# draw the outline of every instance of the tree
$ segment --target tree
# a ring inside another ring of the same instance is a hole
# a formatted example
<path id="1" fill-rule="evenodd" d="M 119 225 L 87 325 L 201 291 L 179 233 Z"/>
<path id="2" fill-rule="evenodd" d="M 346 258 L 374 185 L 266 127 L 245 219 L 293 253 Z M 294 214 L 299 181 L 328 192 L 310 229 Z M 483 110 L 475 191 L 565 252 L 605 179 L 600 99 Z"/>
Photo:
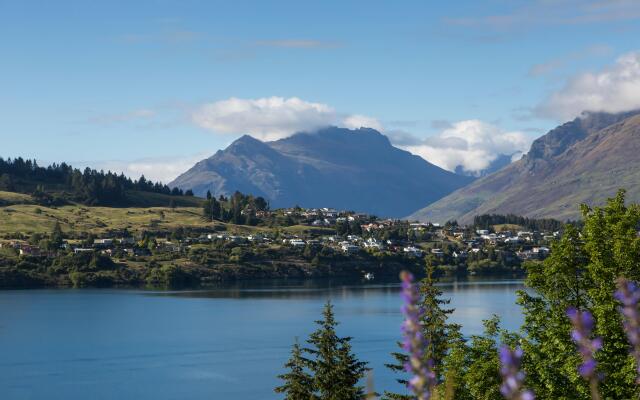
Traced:
<path id="1" fill-rule="evenodd" d="M 576 399 L 590 399 L 590 391 L 585 381 L 578 375 L 577 368 L 581 361 L 570 335 L 571 327 L 565 312 L 568 306 L 591 312 L 595 319 L 594 335 L 602 337 L 604 346 L 597 354 L 598 371 L 606 377 L 600 387 L 603 398 L 622 399 L 638 398 L 640 391 L 634 383 L 635 377 L 634 361 L 630 355 L 620 316 L 616 309 L 619 304 L 613 296 L 617 276 L 637 281 L 640 277 L 640 238 L 637 233 L 640 222 L 640 209 L 638 205 L 625 207 L 625 191 L 620 191 L 616 197 L 608 200 L 606 206 L 592 209 L 586 206 L 582 206 L 584 224 L 581 230 L 568 225 L 561 240 L 553 245 L 550 257 L 540 266 L 530 265 L 526 284 L 532 291 L 518 293 L 525 315 L 523 348 L 525 355 L 523 366 L 527 374 L 528 386 L 534 390 L 539 398 Z"/>
<path id="2" fill-rule="evenodd" d="M 425 360 L 433 361 L 433 370 L 436 374 L 437 381 L 442 382 L 444 378 L 441 366 L 450 346 L 455 342 L 461 340 L 460 333 L 460 325 L 448 323 L 448 317 L 455 310 L 446 308 L 451 300 L 442 298 L 442 291 L 436 286 L 437 280 L 434 276 L 434 267 L 430 258 L 426 260 L 426 275 L 420 282 L 421 306 L 424 311 L 422 321 L 422 333 L 429 345 L 425 350 Z M 393 371 L 399 373 L 404 373 L 404 366 L 408 359 L 406 353 L 392 353 L 396 363 L 385 365 Z M 392 400 L 405 400 L 412 399 L 411 396 L 389 392 L 385 392 L 385 398 Z M 398 382 L 407 385 L 407 380 L 399 377 Z"/>
<path id="3" fill-rule="evenodd" d="M 335 328 L 338 324 L 334 317 L 332 304 L 327 301 L 323 313 L 323 320 L 315 321 L 319 328 L 311 334 L 307 342 L 311 347 L 304 350 L 314 358 L 309 361 L 309 368 L 313 373 L 313 388 L 320 400 L 353 400 L 364 398 L 364 388 L 357 385 L 367 370 L 366 363 L 357 360 L 351 352 L 350 337 L 338 337 Z"/>
<path id="4" fill-rule="evenodd" d="M 212 194 L 210 190 L 207 190 L 206 197 L 207 200 L 211 200 L 212 198 Z"/>
<path id="5" fill-rule="evenodd" d="M 14 185 L 13 180 L 10 175 L 5 173 L 0 175 L 0 190 L 8 191 L 12 191 L 16 190 Z"/>
<path id="6" fill-rule="evenodd" d="M 275 388 L 275 393 L 285 393 L 285 400 L 318 399 L 313 392 L 313 377 L 307 372 L 306 367 L 310 362 L 303 357 L 301 348 L 296 338 L 291 353 L 291 357 L 284 366 L 288 372 L 277 377 L 283 381 L 283 384 Z"/>
<path id="7" fill-rule="evenodd" d="M 63 245 L 64 235 L 61 228 L 60 224 L 56 221 L 51 235 L 50 246 L 50 250 L 55 250 L 59 249 Z"/>

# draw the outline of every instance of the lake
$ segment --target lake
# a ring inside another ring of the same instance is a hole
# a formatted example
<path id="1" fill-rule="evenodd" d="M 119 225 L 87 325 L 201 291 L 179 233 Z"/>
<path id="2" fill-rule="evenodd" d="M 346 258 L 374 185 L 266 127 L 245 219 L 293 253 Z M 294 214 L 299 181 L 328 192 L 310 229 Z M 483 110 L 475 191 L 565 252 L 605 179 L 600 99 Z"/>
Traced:
<path id="1" fill-rule="evenodd" d="M 397 389 L 393 374 L 384 368 L 400 337 L 399 284 L 325 281 L 244 283 L 203 291 L 186 291 L 102 290 L 82 289 L 0 291 L 0 398 L 5 399 L 226 399 L 277 399 L 281 397 L 272 392 L 295 337 L 304 340 L 315 327 L 313 321 L 319 318 L 324 304 L 329 298 L 335 306 L 339 334 L 352 336 L 354 352 L 373 367 L 376 390 Z M 462 324 L 464 335 L 481 333 L 481 321 L 496 313 L 501 316 L 505 327 L 516 330 L 522 320 L 520 309 L 515 304 L 516 290 L 523 288 L 520 280 L 476 280 L 443 283 L 442 288 L 456 310 L 452 320 Z"/>

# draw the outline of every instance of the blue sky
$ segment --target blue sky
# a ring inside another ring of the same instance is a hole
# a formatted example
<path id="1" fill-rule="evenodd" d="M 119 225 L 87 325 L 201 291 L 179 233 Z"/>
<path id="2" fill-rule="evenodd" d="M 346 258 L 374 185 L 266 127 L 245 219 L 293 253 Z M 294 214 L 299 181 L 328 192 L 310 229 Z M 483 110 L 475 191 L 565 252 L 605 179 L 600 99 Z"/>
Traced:
<path id="1" fill-rule="evenodd" d="M 449 169 L 456 163 L 478 170 L 500 152 L 522 151 L 532 139 L 584 109 L 618 111 L 640 106 L 636 96 L 640 3 L 628 0 L 565 0 L 428 2 L 424 1 L 144 1 L 60 1 L 0 0 L 0 157 L 19 156 L 116 169 L 167 180 L 199 158 L 212 154 L 245 132 L 266 139 L 286 136 L 293 127 L 310 128 L 325 121 L 348 126 L 349 117 L 384 130 L 394 143 Z M 627 93 L 623 99 L 611 98 L 613 92 Z M 254 102 L 275 97 L 284 101 Z"/>

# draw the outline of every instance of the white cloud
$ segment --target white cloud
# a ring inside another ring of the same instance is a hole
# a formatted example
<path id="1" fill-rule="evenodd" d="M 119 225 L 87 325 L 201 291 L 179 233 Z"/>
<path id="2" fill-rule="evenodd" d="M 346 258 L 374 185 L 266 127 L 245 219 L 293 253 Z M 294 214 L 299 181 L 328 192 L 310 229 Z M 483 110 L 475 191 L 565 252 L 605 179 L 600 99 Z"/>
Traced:
<path id="1" fill-rule="evenodd" d="M 536 112 L 542 116 L 556 118 L 564 120 L 573 118 L 586 111 L 622 112 L 640 108 L 640 52 L 632 52 L 619 57 L 613 65 L 608 66 L 597 72 L 589 72 L 580 74 L 572 78 L 558 91 L 552 94 L 541 104 L 536 108 Z"/>
<path id="2" fill-rule="evenodd" d="M 434 136 L 429 137 L 418 144 L 399 146 L 413 153 L 422 157 L 430 162 L 450 171 L 454 171 L 459 166 L 470 172 L 478 172 L 484 170 L 500 155 L 513 155 L 513 159 L 518 157 L 529 148 L 531 140 L 524 133 L 516 131 L 507 132 L 494 125 L 477 120 L 467 120 L 451 123 L 451 127 Z"/>
<path id="3" fill-rule="evenodd" d="M 363 126 L 378 129 L 382 127 L 376 119 L 360 115 L 350 115 L 344 116 L 337 113 L 331 106 L 321 103 L 308 102 L 295 97 L 290 98 L 274 97 L 269 98 L 249 99 L 232 98 L 202 105 L 191 114 L 192 121 L 198 126 L 218 134 L 249 134 L 261 140 L 276 140 L 301 131 L 311 131 L 330 125 L 338 125 L 357 128 Z"/>
<path id="4" fill-rule="evenodd" d="M 133 179 L 137 179 L 142 175 L 153 181 L 159 181 L 164 183 L 168 183 L 203 159 L 210 156 L 214 152 L 207 152 L 189 156 L 179 157 L 159 157 L 147 158 L 130 161 L 113 160 L 93 162 L 81 162 L 73 164 L 81 168 L 88 167 L 99 170 L 111 171 L 117 173 L 122 173 Z"/>
<path id="5" fill-rule="evenodd" d="M 375 118 L 357 114 L 353 115 L 350 115 L 344 118 L 342 122 L 343 126 L 350 129 L 357 129 L 362 127 L 371 128 L 381 131 L 384 129 L 381 123 Z"/>

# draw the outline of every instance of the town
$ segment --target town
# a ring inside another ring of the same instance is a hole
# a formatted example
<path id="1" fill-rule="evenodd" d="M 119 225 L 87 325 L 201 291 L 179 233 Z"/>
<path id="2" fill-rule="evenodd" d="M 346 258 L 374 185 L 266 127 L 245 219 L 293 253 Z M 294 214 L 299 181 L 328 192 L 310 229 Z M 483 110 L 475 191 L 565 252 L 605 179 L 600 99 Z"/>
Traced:
<path id="1" fill-rule="evenodd" d="M 377 276 L 394 275 L 403 268 L 420 271 L 427 259 L 443 275 L 472 275 L 523 274 L 523 263 L 543 261 L 549 254 L 552 242 L 560 237 L 561 230 L 538 230 L 515 224 L 479 225 L 481 219 L 468 226 L 458 225 L 455 221 L 444 224 L 412 222 L 398 219 L 382 219 L 367 214 L 324 208 L 305 209 L 300 207 L 272 210 L 257 210 L 248 205 L 240 211 L 240 217 L 252 221 L 252 225 L 231 224 L 215 220 L 196 226 L 185 225 L 173 229 L 146 227 L 130 230 L 108 229 L 102 234 L 66 231 L 57 224 L 51 233 L 7 234 L 0 240 L 0 262 L 12 267 L 2 271 L 6 275 L 13 273 L 13 279 L 4 279 L 8 284 L 46 286 L 52 285 L 97 286 L 130 285 L 195 286 L 236 279 L 306 277 L 359 276 L 371 279 Z"/>

